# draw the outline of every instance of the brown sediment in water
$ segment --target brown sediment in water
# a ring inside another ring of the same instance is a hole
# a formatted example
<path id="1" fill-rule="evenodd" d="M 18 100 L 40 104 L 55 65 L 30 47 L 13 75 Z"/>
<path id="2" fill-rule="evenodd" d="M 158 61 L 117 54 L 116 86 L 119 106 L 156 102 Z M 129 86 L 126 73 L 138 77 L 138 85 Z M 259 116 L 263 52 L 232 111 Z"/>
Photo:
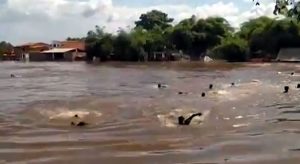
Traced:
<path id="1" fill-rule="evenodd" d="M 1 90 L 0 101 L 2 105 L 0 109 L 0 161 L 15 163 L 19 162 L 28 163 L 96 163 L 100 161 L 104 163 L 154 163 L 211 163 L 264 163 L 294 163 L 300 160 L 297 155 L 299 146 L 298 141 L 299 118 L 298 114 L 299 100 L 299 91 L 294 87 L 290 88 L 289 94 L 282 94 L 282 87 L 286 85 L 295 86 L 298 82 L 297 73 L 300 69 L 297 65 L 268 64 L 261 65 L 245 64 L 211 63 L 207 64 L 196 62 L 166 63 L 106 63 L 98 66 L 79 63 L 1 63 L 0 70 L 7 70 L 0 73 L 0 86 Z M 190 126 L 177 126 L 177 116 L 187 116 L 200 112 L 204 115 L 194 120 Z M 79 128 L 69 125 L 72 121 L 88 123 L 88 126 Z M 21 78 L 11 79 L 6 72 L 17 73 Z M 166 89 L 157 89 L 157 82 L 169 85 Z M 200 97 L 202 92 L 206 93 L 205 98 Z M 209 84 L 213 84 L 212 90 L 208 89 Z M 296 72 L 294 76 L 290 76 L 290 72 Z M 235 82 L 235 87 L 231 87 L 231 82 Z M 188 93 L 178 95 L 179 92 Z M 78 118 L 73 117 L 78 114 Z"/>
<path id="2" fill-rule="evenodd" d="M 237 68 L 242 67 L 245 65 L 242 63 L 228 63 L 221 61 L 217 61 L 210 63 L 206 63 L 198 61 L 176 61 L 172 62 L 145 62 L 147 63 L 141 62 L 142 63 L 136 62 L 131 62 L 133 63 L 127 62 L 107 62 L 96 64 L 98 66 L 104 66 L 120 68 L 137 68 L 144 69 L 151 68 L 164 69 L 179 70 L 177 71 L 184 70 L 204 69 L 207 70 L 231 70 Z"/>

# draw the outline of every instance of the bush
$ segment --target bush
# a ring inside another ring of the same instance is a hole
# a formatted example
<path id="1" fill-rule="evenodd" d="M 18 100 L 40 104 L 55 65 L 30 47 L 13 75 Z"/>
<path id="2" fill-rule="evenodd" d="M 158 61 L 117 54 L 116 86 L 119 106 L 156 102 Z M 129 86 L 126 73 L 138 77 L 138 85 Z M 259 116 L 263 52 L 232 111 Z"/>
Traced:
<path id="1" fill-rule="evenodd" d="M 210 56 L 214 59 L 220 59 L 225 60 L 229 62 L 243 62 L 247 61 L 248 58 L 247 53 L 247 43 L 245 40 L 238 38 L 234 38 L 230 37 L 232 38 L 227 38 L 223 40 L 221 44 L 217 46 L 212 50 L 212 55 Z"/>

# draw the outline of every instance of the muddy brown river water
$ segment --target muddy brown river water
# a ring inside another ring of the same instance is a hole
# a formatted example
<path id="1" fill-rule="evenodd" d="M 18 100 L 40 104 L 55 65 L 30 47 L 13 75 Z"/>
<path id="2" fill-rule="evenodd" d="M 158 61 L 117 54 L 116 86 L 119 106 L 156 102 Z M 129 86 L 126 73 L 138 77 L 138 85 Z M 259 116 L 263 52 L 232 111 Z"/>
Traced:
<path id="1" fill-rule="evenodd" d="M 1 62 L 0 71 L 0 163 L 22 164 L 29 163 L 58 164 L 62 163 L 69 164 L 93 163 L 114 164 L 124 163 L 133 164 L 221 164 L 225 163 L 236 164 L 270 163 L 275 164 L 300 164 L 300 89 L 295 88 L 300 81 L 300 64 L 247 64 L 237 67 L 225 65 L 205 66 L 196 64 L 192 66 L 171 64 L 107 64 L 98 66 L 81 63 L 33 63 Z M 202 116 L 194 119 L 190 126 L 177 126 L 177 116 L 186 116 L 197 112 L 203 112 Z M 74 127 L 69 124 L 73 122 L 84 121 L 90 125 L 84 127 Z M 290 86 L 290 93 L 282 94 L 284 85 Z M 157 83 L 167 84 L 167 88 L 157 89 Z M 208 87 L 211 83 L 215 85 L 211 91 Z M 206 92 L 206 97 L 201 97 L 202 92 Z M 16 78 L 11 78 L 9 74 L 15 74 Z M 188 94 L 178 95 L 180 91 Z M 73 118 L 77 114 L 80 118 Z M 230 86 L 233 81 L 236 85 Z M 296 72 L 292 77 L 291 72 Z"/>

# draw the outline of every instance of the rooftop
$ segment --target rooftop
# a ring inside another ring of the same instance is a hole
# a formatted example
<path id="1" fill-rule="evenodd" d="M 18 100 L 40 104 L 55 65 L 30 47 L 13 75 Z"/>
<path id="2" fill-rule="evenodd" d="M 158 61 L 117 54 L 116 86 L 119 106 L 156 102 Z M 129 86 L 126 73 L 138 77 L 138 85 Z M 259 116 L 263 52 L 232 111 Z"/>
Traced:
<path id="1" fill-rule="evenodd" d="M 49 46 L 49 44 L 41 42 L 36 42 L 38 43 L 28 43 L 20 45 L 14 46 L 17 47 L 36 47 Z"/>
<path id="2" fill-rule="evenodd" d="M 69 52 L 77 49 L 75 48 L 54 48 L 49 50 L 43 51 L 41 52 L 43 53 L 64 53 Z"/>
<path id="3" fill-rule="evenodd" d="M 76 48 L 81 50 L 85 50 L 85 43 L 81 41 L 64 41 L 60 42 L 61 44 L 61 48 Z"/>

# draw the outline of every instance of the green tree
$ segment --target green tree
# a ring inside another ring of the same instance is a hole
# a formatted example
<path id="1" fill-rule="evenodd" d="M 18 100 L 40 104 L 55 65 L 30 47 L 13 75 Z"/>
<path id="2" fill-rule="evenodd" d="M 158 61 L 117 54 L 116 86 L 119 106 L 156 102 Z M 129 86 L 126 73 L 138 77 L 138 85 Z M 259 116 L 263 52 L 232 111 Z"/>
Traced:
<path id="1" fill-rule="evenodd" d="M 95 57 L 97 57 L 101 59 L 101 60 L 105 60 L 107 59 L 107 55 L 106 53 L 109 53 L 107 49 L 110 49 L 106 47 L 110 47 L 107 45 L 105 45 L 105 50 L 102 49 L 104 48 L 102 43 L 109 44 L 110 39 L 107 39 L 111 37 L 112 36 L 104 33 L 104 28 L 102 27 L 101 29 L 99 26 L 95 26 L 95 31 L 89 31 L 85 40 L 86 49 L 87 55 L 87 60 L 90 61 Z M 104 54 L 103 51 L 105 52 Z"/>
<path id="2" fill-rule="evenodd" d="M 134 40 L 138 38 L 133 38 L 131 34 L 132 33 L 128 33 L 122 30 L 121 30 L 116 37 L 114 41 L 114 51 L 115 59 L 121 61 L 139 61 L 141 57 L 141 50 L 143 42 L 143 41 Z"/>
<path id="3" fill-rule="evenodd" d="M 68 41 L 84 41 L 85 39 L 85 37 L 80 38 L 78 37 L 69 37 L 65 40 Z"/>
<path id="4" fill-rule="evenodd" d="M 132 30 L 130 34 L 131 38 L 131 46 L 136 50 L 137 50 L 139 58 L 140 61 L 144 61 L 146 56 L 148 55 L 148 52 L 146 52 L 147 42 L 148 44 L 147 39 L 148 41 L 150 36 L 149 32 L 141 28 L 136 28 Z"/>
<path id="5" fill-rule="evenodd" d="M 192 18 L 185 19 L 179 22 L 174 28 L 170 35 L 170 38 L 169 38 L 172 45 L 174 45 L 176 49 L 181 50 L 187 53 L 190 53 L 192 48 L 193 38 L 192 27 L 196 24 L 196 20 L 197 21 L 195 16 L 190 17 Z"/>
<path id="6" fill-rule="evenodd" d="M 236 34 L 240 37 L 245 39 L 248 40 L 255 35 L 260 35 L 265 32 L 265 30 L 269 29 L 272 25 L 275 20 L 272 19 L 268 17 L 263 16 L 255 19 L 252 19 L 248 21 L 241 24 L 240 31 L 239 30 Z"/>
<path id="7" fill-rule="evenodd" d="M 146 30 L 152 30 L 156 27 L 158 27 L 164 30 L 165 29 L 171 26 L 171 22 L 172 23 L 174 19 L 173 18 L 169 18 L 167 14 L 157 10 L 152 10 L 152 11 L 145 13 L 147 14 L 142 14 L 139 19 L 139 20 L 135 22 L 136 26 Z"/>
<path id="8" fill-rule="evenodd" d="M 2 59 L 4 54 L 7 53 L 8 53 L 12 52 L 13 48 L 13 45 L 12 44 L 8 42 L 3 41 L 1 42 L 0 43 L 0 59 Z"/>
<path id="9" fill-rule="evenodd" d="M 247 41 L 238 37 L 226 37 L 228 38 L 223 39 L 221 44 L 213 48 L 211 57 L 215 59 L 223 59 L 229 62 L 243 62 L 247 61 L 248 57 L 247 49 L 248 47 Z"/>
<path id="10" fill-rule="evenodd" d="M 267 40 L 266 35 L 267 31 L 271 28 L 273 24 L 276 20 L 263 16 L 255 19 L 252 19 L 246 22 L 242 23 L 240 30 L 236 34 L 236 36 L 246 40 L 248 41 L 251 55 L 254 58 L 260 58 L 265 57 L 268 53 L 265 48 L 273 41 L 267 42 L 266 43 Z"/>
<path id="11" fill-rule="evenodd" d="M 299 32 L 299 26 L 298 22 L 292 20 L 287 18 L 282 20 L 276 20 L 265 17 L 261 17 L 256 19 L 251 20 L 242 24 L 241 30 L 236 34 L 244 39 L 248 40 L 249 44 L 250 52 L 253 58 L 269 57 L 276 58 L 278 52 L 280 48 L 287 47 L 300 47 Z"/>
<path id="12" fill-rule="evenodd" d="M 225 19 L 220 17 L 212 17 L 205 19 L 201 19 L 197 20 L 195 16 L 181 21 L 175 26 L 170 36 L 171 41 L 175 46 L 178 50 L 183 50 L 185 53 L 190 54 L 193 59 L 199 59 L 199 57 L 204 55 L 208 49 L 212 48 L 217 45 L 220 44 L 222 39 L 228 35 L 232 35 L 233 29 Z"/>
<path id="13" fill-rule="evenodd" d="M 203 55 L 208 49 L 213 47 L 221 43 L 222 38 L 226 37 L 227 35 L 231 34 L 232 30 L 232 29 L 229 24 L 224 18 L 216 17 L 210 17 L 212 18 L 202 19 L 198 20 L 196 24 L 192 27 L 193 40 L 192 47 L 192 52 L 193 56 L 197 58 L 203 56 Z"/>
<path id="14" fill-rule="evenodd" d="M 3 55 L 4 53 L 11 52 L 13 49 L 13 45 L 12 44 L 8 42 L 3 41 L 1 42 L 0 43 L 0 55 Z"/>
<path id="15" fill-rule="evenodd" d="M 100 45 L 99 52 L 100 50 L 99 55 L 99 56 L 102 61 L 104 61 L 108 60 L 112 57 L 114 49 L 113 45 L 114 43 L 114 37 L 110 34 L 105 34 L 101 39 L 99 42 L 99 47 Z"/>
<path id="16" fill-rule="evenodd" d="M 130 61 L 130 57 L 127 56 L 131 54 L 130 53 L 131 42 L 129 34 L 124 31 L 120 31 L 117 37 L 115 38 L 114 43 L 114 54 L 117 60 L 126 61 Z"/>

